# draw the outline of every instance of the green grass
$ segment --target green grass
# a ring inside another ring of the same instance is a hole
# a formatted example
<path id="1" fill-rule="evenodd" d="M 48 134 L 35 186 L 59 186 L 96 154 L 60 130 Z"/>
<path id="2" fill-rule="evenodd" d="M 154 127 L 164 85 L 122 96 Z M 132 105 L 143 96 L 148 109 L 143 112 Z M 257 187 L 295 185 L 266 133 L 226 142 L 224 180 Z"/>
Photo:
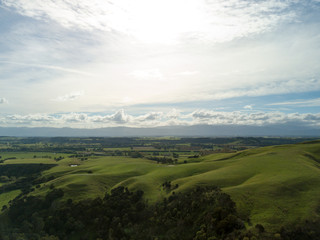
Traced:
<path id="1" fill-rule="evenodd" d="M 0 212 L 2 208 L 5 204 L 6 205 L 8 206 L 8 202 L 11 200 L 12 200 L 22 192 L 19 190 L 14 190 L 12 191 L 0 194 Z"/>
<path id="2" fill-rule="evenodd" d="M 178 188 L 171 191 L 187 191 L 199 185 L 213 185 L 221 187 L 226 192 L 231 195 L 232 199 L 236 202 L 238 210 L 243 217 L 248 217 L 253 225 L 260 223 L 270 230 L 278 229 L 280 225 L 283 225 L 320 217 L 319 209 L 320 199 L 320 142 L 314 143 L 276 146 L 252 149 L 236 153 L 218 153 L 195 159 L 188 159 L 188 164 L 178 164 L 173 166 L 158 164 L 156 162 L 143 159 L 135 159 L 127 157 L 113 157 L 109 156 L 91 157 L 85 161 L 67 158 L 57 162 L 58 166 L 43 172 L 44 177 L 54 175 L 55 179 L 42 185 L 31 194 L 42 195 L 46 194 L 51 184 L 58 188 L 63 188 L 65 192 L 65 199 L 72 198 L 76 200 L 101 196 L 112 188 L 120 185 L 126 186 L 132 190 L 142 189 L 145 193 L 145 197 L 151 204 L 170 195 L 170 191 L 163 190 L 161 186 L 165 181 L 171 181 L 173 185 L 179 184 Z M 49 163 L 56 162 L 51 159 L 33 159 L 32 155 L 42 155 L 37 153 L 23 155 L 11 154 L 21 158 L 7 161 L 4 164 L 21 163 L 32 163 L 36 162 Z M 77 167 L 70 168 L 69 164 L 81 164 Z"/>
<path id="3" fill-rule="evenodd" d="M 129 147 L 123 147 L 113 148 L 109 147 L 111 148 L 103 148 L 104 151 L 129 151 L 132 149 Z"/>

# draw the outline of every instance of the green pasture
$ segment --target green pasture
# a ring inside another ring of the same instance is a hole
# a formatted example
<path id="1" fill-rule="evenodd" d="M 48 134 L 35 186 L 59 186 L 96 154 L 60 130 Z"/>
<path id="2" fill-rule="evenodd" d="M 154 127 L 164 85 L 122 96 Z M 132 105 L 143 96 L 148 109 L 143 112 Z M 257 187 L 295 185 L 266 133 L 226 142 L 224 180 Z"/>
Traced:
<path id="1" fill-rule="evenodd" d="M 12 191 L 0 194 L 0 213 L 1 211 L 1 210 L 4 205 L 8 206 L 8 202 L 13 199 L 21 193 L 21 191 L 19 190 L 14 190 Z"/>
<path id="2" fill-rule="evenodd" d="M 154 161 L 143 159 L 124 157 L 100 156 L 90 157 L 84 161 L 73 158 L 68 158 L 68 155 L 56 154 L 50 159 L 44 158 L 33 158 L 34 155 L 48 155 L 54 153 L 1 153 L 2 159 L 13 155 L 19 159 L 8 160 L 3 164 L 26 163 L 55 163 L 59 165 L 41 173 L 45 177 L 55 176 L 54 180 L 44 183 L 31 194 L 38 195 L 45 195 L 52 185 L 57 188 L 62 188 L 65 192 L 65 199 L 71 198 L 78 200 L 103 196 L 105 192 L 117 186 L 126 186 L 132 190 L 142 189 L 145 193 L 145 197 L 151 204 L 169 196 L 172 192 L 187 191 L 197 186 L 210 185 L 218 186 L 228 193 L 236 203 L 241 216 L 250 220 L 249 222 L 253 227 L 258 223 L 263 224 L 267 229 L 272 230 L 278 229 L 282 225 L 299 222 L 320 217 L 319 209 L 320 197 L 320 141 L 315 143 L 276 146 L 252 149 L 234 153 L 219 153 L 193 159 L 187 159 L 188 163 L 184 164 L 179 160 L 181 164 L 171 165 L 158 164 Z M 171 181 L 172 189 L 163 189 L 162 184 L 166 181 Z M 57 162 L 52 159 L 61 155 L 66 158 Z M 76 164 L 76 167 L 70 167 L 70 164 Z"/>

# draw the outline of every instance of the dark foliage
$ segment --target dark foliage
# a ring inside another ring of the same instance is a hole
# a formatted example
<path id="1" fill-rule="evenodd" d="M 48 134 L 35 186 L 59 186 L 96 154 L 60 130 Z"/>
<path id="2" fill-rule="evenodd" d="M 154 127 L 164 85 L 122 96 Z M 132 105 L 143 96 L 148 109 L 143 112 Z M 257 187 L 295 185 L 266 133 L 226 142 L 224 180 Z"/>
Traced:
<path id="1" fill-rule="evenodd" d="M 42 171 L 47 170 L 57 165 L 54 164 L 9 164 L 7 165 L 0 165 L 0 177 L 1 175 L 0 182 L 8 182 L 10 183 L 5 184 L 0 187 L 0 194 L 14 190 L 20 189 L 23 193 L 18 196 L 21 196 L 30 192 L 33 191 L 33 185 L 37 185 L 55 178 L 52 176 L 48 178 L 43 178 L 45 177 L 39 178 Z M 8 180 L 12 178 L 16 179 L 13 183 Z M 7 180 L 4 179 L 7 178 Z"/>
<path id="2" fill-rule="evenodd" d="M 320 239 L 320 227 L 319 229 L 320 224 L 320 220 L 316 220 L 318 221 L 306 221 L 305 223 L 296 225 L 297 226 L 292 226 L 282 227 L 280 231 L 282 239 L 285 240 L 313 240 Z"/>
<path id="3" fill-rule="evenodd" d="M 157 204 L 154 208 L 151 223 L 159 239 L 206 239 L 216 237 L 219 239 L 224 239 L 231 233 L 236 234 L 238 229 L 244 228 L 243 222 L 236 216 L 235 203 L 231 200 L 229 195 L 223 193 L 220 189 L 212 187 L 199 187 L 188 193 L 184 194 L 179 193 L 171 195 L 168 199 L 164 199 L 162 203 Z"/>
<path id="4" fill-rule="evenodd" d="M 6 176 L 10 177 L 12 176 L 19 177 L 23 177 L 30 176 L 35 174 L 39 174 L 42 171 L 47 170 L 57 165 L 53 164 L 8 164 L 6 165 L 0 165 L 0 176 Z"/>
<path id="5" fill-rule="evenodd" d="M 98 198 L 90 200 L 75 202 L 70 199 L 63 203 L 59 200 L 63 195 L 63 190 L 54 188 L 44 199 L 30 196 L 15 200 L 5 211 L 11 223 L 9 231 L 1 234 L 0 238 L 14 239 L 18 236 L 22 239 L 45 239 L 50 236 L 54 239 L 140 239 L 193 239 L 197 240 L 215 237 L 222 239 L 238 235 L 237 230 L 244 227 L 242 222 L 237 216 L 234 203 L 229 196 L 217 188 L 198 188 L 191 192 L 184 194 L 174 194 L 154 206 L 148 206 L 144 200 L 142 191 L 132 192 L 123 187 L 118 187 L 107 193 L 103 199 Z"/>
<path id="6" fill-rule="evenodd" d="M 158 162 L 156 163 L 168 164 L 172 164 L 176 162 L 176 160 L 175 162 L 172 158 L 163 156 L 160 157 L 156 156 L 151 156 L 146 158 L 149 160 L 156 161 Z"/>

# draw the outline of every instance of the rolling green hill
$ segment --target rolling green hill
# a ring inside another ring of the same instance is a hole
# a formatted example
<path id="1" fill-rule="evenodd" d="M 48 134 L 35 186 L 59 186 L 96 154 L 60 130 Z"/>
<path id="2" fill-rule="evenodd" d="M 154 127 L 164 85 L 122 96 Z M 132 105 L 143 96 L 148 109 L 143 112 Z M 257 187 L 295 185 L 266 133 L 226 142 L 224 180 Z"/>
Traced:
<path id="1" fill-rule="evenodd" d="M 186 163 L 180 160 L 174 165 L 158 164 L 154 161 L 138 158 L 102 156 L 92 156 L 83 162 L 76 158 L 70 158 L 67 154 L 63 155 L 65 158 L 57 162 L 50 158 L 32 158 L 33 154 L 19 155 L 15 153 L 6 154 L 6 159 L 15 156 L 17 159 L 8 159 L 1 165 L 12 164 L 32 163 L 57 164 L 57 166 L 43 172 L 42 177 L 49 180 L 41 182 L 30 195 L 45 195 L 52 186 L 63 189 L 65 193 L 64 198 L 78 200 L 104 195 L 105 191 L 118 186 L 125 186 L 132 190 L 143 190 L 150 204 L 169 196 L 173 192 L 185 192 L 197 186 L 213 185 L 221 187 L 236 202 L 238 211 L 243 218 L 248 219 L 252 226 L 261 223 L 267 230 L 275 231 L 283 225 L 293 224 L 308 220 L 320 218 L 320 140 L 301 144 L 275 146 L 259 148 L 233 153 L 220 153 L 208 155 Z M 171 181 L 171 187 L 165 189 L 161 184 Z M 8 201 L 8 196 L 16 196 L 12 193 L 2 198 Z M 71 163 L 78 166 L 71 167 Z"/>

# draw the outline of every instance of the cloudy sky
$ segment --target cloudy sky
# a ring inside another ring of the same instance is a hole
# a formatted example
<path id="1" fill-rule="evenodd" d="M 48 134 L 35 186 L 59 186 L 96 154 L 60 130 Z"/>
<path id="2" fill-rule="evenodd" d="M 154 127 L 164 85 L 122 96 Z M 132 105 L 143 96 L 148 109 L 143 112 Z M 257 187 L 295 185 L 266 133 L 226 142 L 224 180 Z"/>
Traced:
<path id="1" fill-rule="evenodd" d="M 320 128 L 320 0 L 314 0 L 109 0 L 0 0 L 0 126 L 28 126 L 75 127 L 88 128 L 118 126 L 145 127 L 171 125 L 221 124 L 262 125 L 293 122 Z"/>

